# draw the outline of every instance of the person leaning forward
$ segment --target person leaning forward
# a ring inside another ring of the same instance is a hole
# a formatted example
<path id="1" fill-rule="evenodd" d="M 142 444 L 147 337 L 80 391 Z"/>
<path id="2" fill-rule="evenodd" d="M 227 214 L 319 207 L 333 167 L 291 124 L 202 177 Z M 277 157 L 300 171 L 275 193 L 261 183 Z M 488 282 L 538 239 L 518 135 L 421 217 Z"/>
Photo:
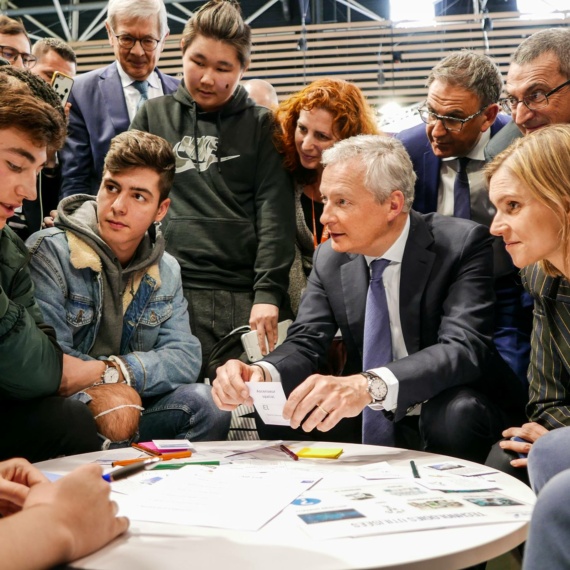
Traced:
<path id="1" fill-rule="evenodd" d="M 293 428 L 327 433 L 327 439 L 361 440 L 356 426 L 363 411 L 362 442 L 413 448 L 479 461 L 483 459 L 510 416 L 523 411 L 524 390 L 492 346 L 493 309 L 492 248 L 487 229 L 469 220 L 456 219 L 433 214 L 422 215 L 410 210 L 415 178 L 410 159 L 399 141 L 385 137 L 361 135 L 341 141 L 323 154 L 324 171 L 321 186 L 325 205 L 321 222 L 329 227 L 331 240 L 319 246 L 298 315 L 284 344 L 253 367 L 234 360 L 221 367 L 213 384 L 214 400 L 221 409 L 230 410 L 243 403 L 252 404 L 245 381 L 281 380 L 288 399 L 283 414 Z M 326 357 L 328 346 L 340 327 L 348 355 L 343 377 L 323 376 L 315 373 Z M 377 261 L 388 260 L 382 279 L 387 299 L 382 313 L 381 294 L 369 282 Z"/>

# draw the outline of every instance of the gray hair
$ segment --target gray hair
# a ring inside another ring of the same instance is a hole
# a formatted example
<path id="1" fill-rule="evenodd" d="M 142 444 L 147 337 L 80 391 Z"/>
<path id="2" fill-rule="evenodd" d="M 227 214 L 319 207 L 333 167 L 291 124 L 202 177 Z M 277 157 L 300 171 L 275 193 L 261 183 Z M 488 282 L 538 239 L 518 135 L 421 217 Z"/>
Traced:
<path id="1" fill-rule="evenodd" d="M 168 29 L 166 8 L 163 0 L 109 0 L 107 12 L 107 21 L 114 31 L 118 20 L 125 19 L 136 19 L 143 20 L 154 17 L 158 19 L 160 39 L 162 39 L 170 29 Z"/>
<path id="2" fill-rule="evenodd" d="M 411 160 L 403 144 L 398 140 L 392 137 L 375 135 L 358 135 L 337 142 L 334 146 L 324 151 L 322 155 L 322 164 L 325 166 L 355 159 L 359 160 L 364 170 L 364 182 L 366 189 L 372 193 L 378 202 L 383 203 L 393 191 L 398 190 L 403 193 L 405 201 L 403 210 L 407 212 L 411 208 L 414 198 L 414 188 L 416 177 Z"/>
<path id="3" fill-rule="evenodd" d="M 476 94 L 484 107 L 497 102 L 500 97 L 503 86 L 503 80 L 499 68 L 490 57 L 467 50 L 452 53 L 440 61 L 431 71 L 428 77 L 426 86 L 429 87 L 436 80 L 455 86 L 463 88 Z"/>
<path id="4" fill-rule="evenodd" d="M 559 60 L 560 73 L 570 80 L 570 29 L 552 28 L 544 30 L 538 31 L 527 38 L 521 43 L 512 55 L 511 62 L 520 65 L 525 65 L 534 61 L 545 53 L 551 53 Z"/>

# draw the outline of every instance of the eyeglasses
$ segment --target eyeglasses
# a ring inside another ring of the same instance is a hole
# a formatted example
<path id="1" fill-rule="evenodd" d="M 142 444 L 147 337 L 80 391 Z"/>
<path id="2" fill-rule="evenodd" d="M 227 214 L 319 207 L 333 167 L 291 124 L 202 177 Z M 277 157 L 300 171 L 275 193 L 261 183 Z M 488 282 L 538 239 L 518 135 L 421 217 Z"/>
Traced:
<path id="1" fill-rule="evenodd" d="M 430 111 L 427 107 L 423 106 L 417 110 L 420 117 L 423 122 L 429 125 L 435 125 L 438 120 L 442 122 L 443 127 L 449 132 L 460 132 L 462 129 L 465 123 L 480 115 L 487 107 L 484 107 L 477 112 L 465 118 L 459 118 L 440 115 Z"/>
<path id="2" fill-rule="evenodd" d="M 33 68 L 37 61 L 37 59 L 35 56 L 26 53 L 22 53 L 15 49 L 11 47 L 7 46 L 0 46 L 0 55 L 9 61 L 13 65 L 16 61 L 18 57 L 21 57 L 23 65 L 28 69 Z"/>
<path id="3" fill-rule="evenodd" d="M 125 49 L 132 49 L 138 41 L 145 52 L 150 52 L 155 51 L 157 47 L 161 40 L 150 37 L 140 38 L 136 38 L 130 35 L 126 34 L 117 35 L 111 30 L 116 38 L 119 44 L 119 46 Z"/>
<path id="4" fill-rule="evenodd" d="M 510 114 L 515 111 L 519 103 L 523 103 L 529 110 L 536 110 L 545 107 L 549 104 L 548 97 L 570 84 L 570 79 L 546 93 L 539 90 L 528 95 L 519 100 L 512 96 L 503 98 L 499 102 L 506 113 Z"/>

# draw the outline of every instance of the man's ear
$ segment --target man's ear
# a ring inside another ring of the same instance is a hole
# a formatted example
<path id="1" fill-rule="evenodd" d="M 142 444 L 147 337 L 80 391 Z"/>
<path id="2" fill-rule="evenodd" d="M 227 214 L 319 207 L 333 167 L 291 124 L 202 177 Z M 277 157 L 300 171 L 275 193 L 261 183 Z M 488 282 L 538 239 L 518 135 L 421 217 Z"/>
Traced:
<path id="1" fill-rule="evenodd" d="M 485 116 L 485 120 L 481 126 L 481 132 L 487 131 L 492 125 L 495 121 L 498 114 L 500 110 L 499 104 L 491 104 L 483 113 L 484 118 Z"/>
<path id="2" fill-rule="evenodd" d="M 169 31 L 167 31 L 163 38 L 161 40 L 160 45 L 161 43 L 160 52 L 162 53 L 164 49 L 166 40 L 169 35 Z"/>
<path id="3" fill-rule="evenodd" d="M 159 204 L 155 218 L 155 222 L 160 222 L 166 215 L 168 211 L 171 202 L 170 198 L 166 198 Z"/>
<path id="4" fill-rule="evenodd" d="M 114 38 L 113 34 L 112 34 L 110 26 L 108 22 L 105 22 L 105 26 L 108 36 L 110 45 L 113 46 L 113 42 Z"/>
<path id="5" fill-rule="evenodd" d="M 393 221 L 402 211 L 405 204 L 405 200 L 404 195 L 400 190 L 394 190 L 388 198 L 389 205 L 388 218 L 388 222 Z"/>

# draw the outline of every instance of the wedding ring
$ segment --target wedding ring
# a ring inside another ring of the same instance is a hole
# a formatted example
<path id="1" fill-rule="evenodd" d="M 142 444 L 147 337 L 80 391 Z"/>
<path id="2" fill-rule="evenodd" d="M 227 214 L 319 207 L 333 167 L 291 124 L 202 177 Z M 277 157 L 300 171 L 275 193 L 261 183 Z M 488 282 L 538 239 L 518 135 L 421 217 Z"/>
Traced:
<path id="1" fill-rule="evenodd" d="M 317 404 L 317 406 L 327 417 L 329 414 L 330 413 L 321 406 Z"/>

